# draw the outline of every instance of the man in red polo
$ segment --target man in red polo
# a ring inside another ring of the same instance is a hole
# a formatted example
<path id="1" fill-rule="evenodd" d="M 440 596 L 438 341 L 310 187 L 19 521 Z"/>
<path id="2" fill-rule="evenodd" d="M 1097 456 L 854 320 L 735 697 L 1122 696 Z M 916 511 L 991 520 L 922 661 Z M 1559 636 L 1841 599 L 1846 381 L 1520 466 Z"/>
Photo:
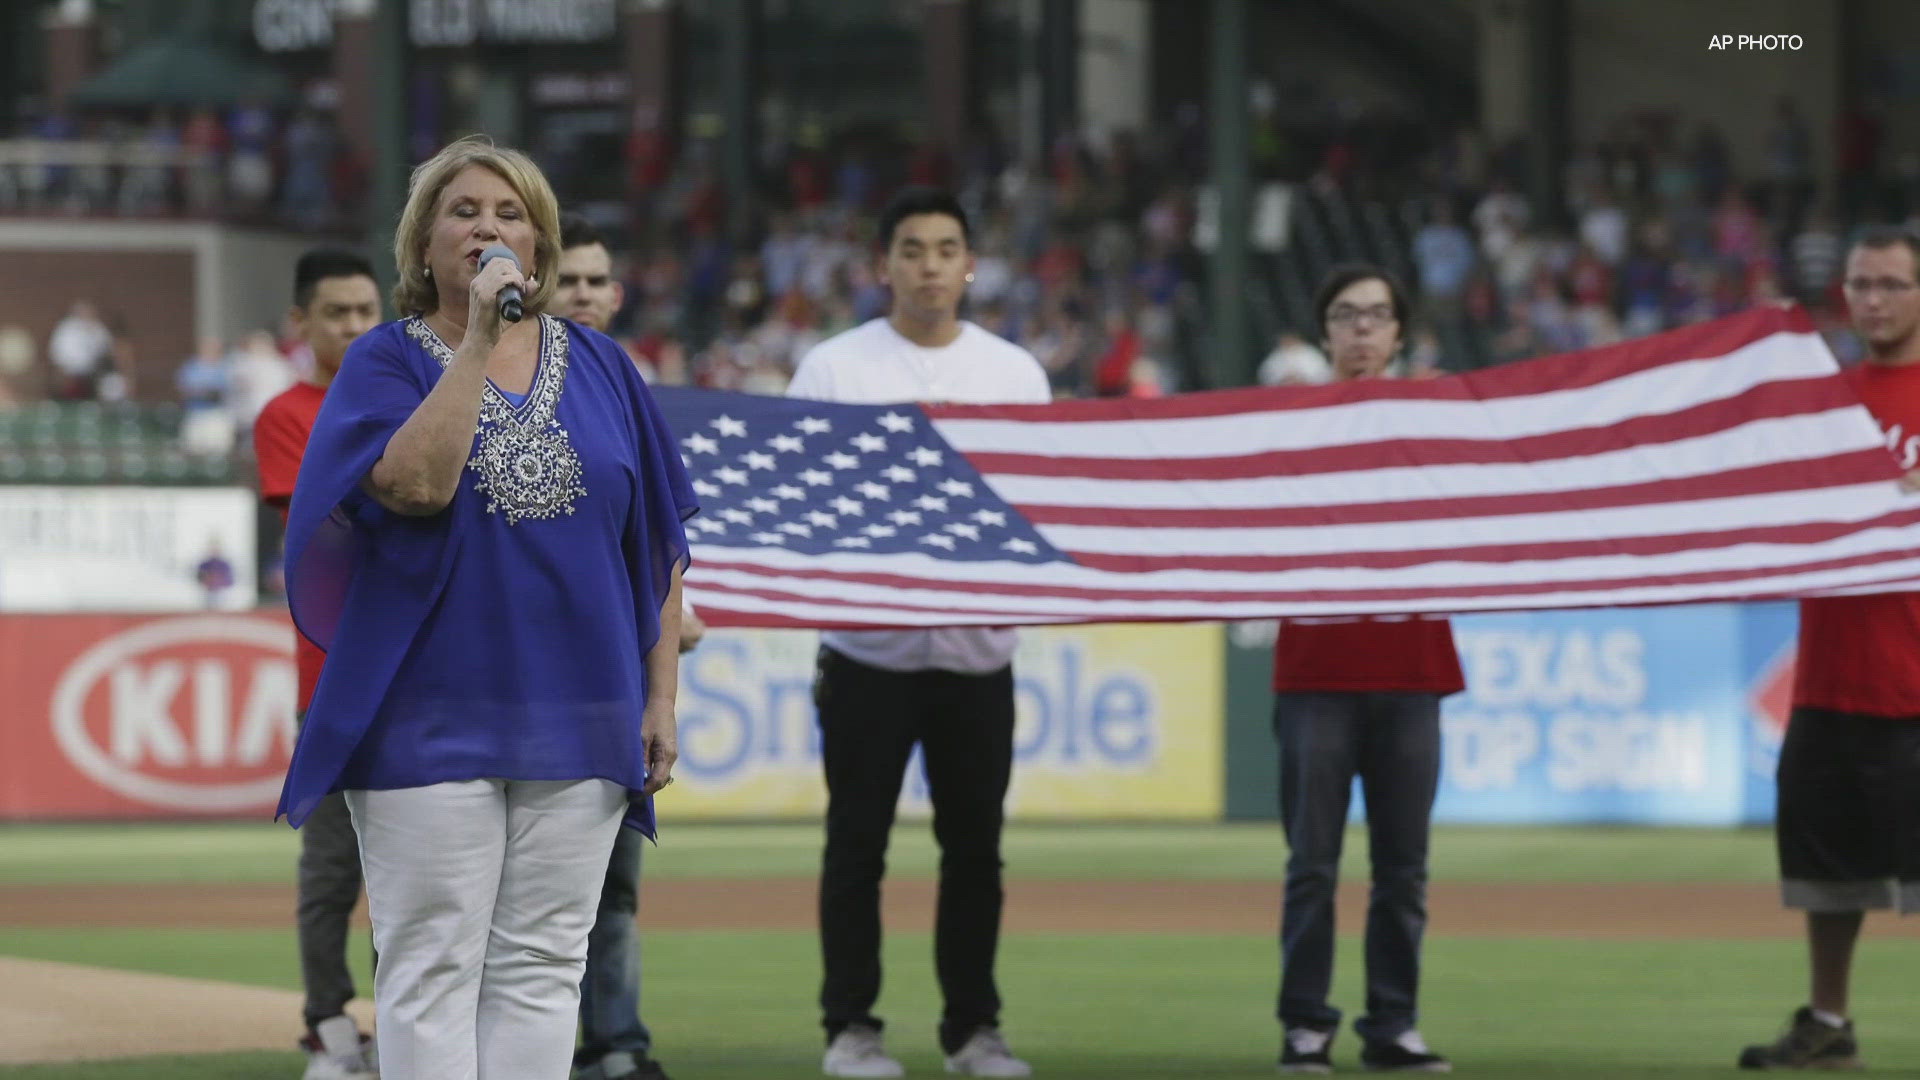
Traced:
<path id="1" fill-rule="evenodd" d="M 346 959 L 348 921 L 361 893 L 362 877 L 357 837 L 341 794 L 336 793 L 320 803 L 301 831 L 297 906 L 300 953 L 305 991 L 303 1048 L 309 1057 L 304 1080 L 339 1080 L 377 1075 L 372 1047 L 343 1009 L 356 993 Z M 381 303 L 371 266 L 359 256 L 342 251 L 316 250 L 305 253 L 296 264 L 292 324 L 313 353 L 313 369 L 307 379 L 270 400 L 256 419 L 253 434 L 262 501 L 280 511 L 284 522 L 311 429 L 327 389 L 353 340 L 380 322 Z M 304 715 L 326 658 L 319 648 L 295 632 L 299 687 L 298 708 Z"/>

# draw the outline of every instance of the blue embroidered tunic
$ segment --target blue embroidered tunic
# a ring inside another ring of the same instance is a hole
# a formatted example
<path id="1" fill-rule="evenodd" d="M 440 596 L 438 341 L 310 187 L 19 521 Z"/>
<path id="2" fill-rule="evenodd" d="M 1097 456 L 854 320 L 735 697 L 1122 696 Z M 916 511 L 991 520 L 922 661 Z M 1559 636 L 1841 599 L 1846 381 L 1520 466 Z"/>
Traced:
<path id="1" fill-rule="evenodd" d="M 292 500 L 287 533 L 286 582 L 295 623 L 329 655 L 298 740 L 278 810 L 298 827 L 324 795 L 340 790 L 401 788 L 480 778 L 547 780 L 608 779 L 634 793 L 627 824 L 653 834 L 652 804 L 638 795 L 647 773 L 639 730 L 647 693 L 646 656 L 656 642 L 673 569 L 689 560 L 683 522 L 698 509 L 677 446 L 634 366 L 610 338 L 554 317 L 542 315 L 540 355 L 529 394 L 516 403 L 488 382 L 468 467 L 448 508 L 427 517 L 388 512 L 359 485 L 440 376 L 453 353 L 419 318 L 382 325 L 353 343 L 316 419 Z"/>

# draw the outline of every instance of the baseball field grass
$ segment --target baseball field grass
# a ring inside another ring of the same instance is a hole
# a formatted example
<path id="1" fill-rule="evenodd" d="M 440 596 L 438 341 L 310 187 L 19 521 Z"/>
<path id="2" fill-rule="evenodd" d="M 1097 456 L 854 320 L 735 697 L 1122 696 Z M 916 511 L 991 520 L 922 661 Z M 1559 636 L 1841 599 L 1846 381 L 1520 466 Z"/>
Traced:
<path id="1" fill-rule="evenodd" d="M 1434 926 L 1428 945 L 1422 1029 L 1468 1076 L 1677 1078 L 1728 1075 L 1739 1045 L 1770 1036 L 1802 995 L 1802 950 L 1784 913 L 1776 933 L 1733 936 L 1715 931 L 1714 910 L 1673 910 L 1673 931 L 1652 936 L 1502 933 L 1498 926 Z M 1277 963 L 1272 932 L 1210 931 L 1204 910 L 1185 915 L 1175 903 L 1159 931 L 1009 931 L 1002 943 L 1000 968 L 1008 1037 L 1044 1080 L 1182 1077 L 1222 1080 L 1272 1076 L 1278 1036 L 1271 1014 Z M 136 911 L 145 885 L 272 885 L 289 881 L 294 839 L 281 828 L 226 826 L 0 828 L 0 954 L 289 989 L 299 986 L 292 930 L 211 928 L 6 925 L 8 886 L 119 885 Z M 819 966 L 814 938 L 806 929 L 651 930 L 645 935 L 646 1010 L 660 1057 L 677 1080 L 776 1080 L 817 1076 L 820 1044 L 812 1006 Z M 1721 831 L 1441 829 L 1435 838 L 1435 881 L 1539 885 L 1542 903 L 1594 886 L 1630 883 L 1770 890 L 1771 844 L 1766 833 Z M 1272 882 L 1276 916 L 1282 845 L 1273 826 L 1046 826 L 1012 828 L 1007 849 L 1011 895 L 1026 881 L 1126 882 L 1180 880 L 1195 892 L 1217 882 Z M 815 827 L 680 826 L 648 858 L 649 880 L 710 882 L 716 896 L 812 876 L 819 843 Z M 1870 921 L 1856 975 L 1855 1010 L 1868 1063 L 1890 1074 L 1920 1070 L 1920 936 L 1881 917 Z M 915 1077 L 941 1074 L 932 1032 L 938 1008 L 925 926 L 894 926 L 886 941 L 889 1044 Z M 291 1050 L 0 1067 L 4 1080 L 263 1080 L 298 1077 L 301 1061 Z M 935 859 L 923 825 L 902 825 L 891 862 L 896 880 L 930 878 Z M 1335 1000 L 1353 1012 L 1363 1005 L 1359 941 L 1343 936 Z M 1337 1065 L 1358 1069 L 1350 1031 L 1334 1045 Z M 1349 847 L 1348 874 L 1364 873 L 1364 838 L 1356 833 Z M 359 932 L 352 959 L 365 969 L 365 931 Z M 792 911 L 767 925 L 794 926 Z"/>

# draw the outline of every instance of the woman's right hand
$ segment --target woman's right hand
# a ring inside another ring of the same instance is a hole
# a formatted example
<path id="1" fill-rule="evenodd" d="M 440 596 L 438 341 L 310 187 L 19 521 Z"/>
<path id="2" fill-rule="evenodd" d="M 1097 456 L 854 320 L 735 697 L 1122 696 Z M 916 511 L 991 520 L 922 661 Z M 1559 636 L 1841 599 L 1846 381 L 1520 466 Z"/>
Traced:
<path id="1" fill-rule="evenodd" d="M 472 280 L 469 290 L 467 337 L 484 343 L 490 347 L 498 342 L 508 323 L 501 317 L 499 295 L 510 286 L 518 286 L 525 297 L 535 291 L 532 279 L 524 277 L 514 262 L 504 258 L 495 258 L 483 264 Z"/>

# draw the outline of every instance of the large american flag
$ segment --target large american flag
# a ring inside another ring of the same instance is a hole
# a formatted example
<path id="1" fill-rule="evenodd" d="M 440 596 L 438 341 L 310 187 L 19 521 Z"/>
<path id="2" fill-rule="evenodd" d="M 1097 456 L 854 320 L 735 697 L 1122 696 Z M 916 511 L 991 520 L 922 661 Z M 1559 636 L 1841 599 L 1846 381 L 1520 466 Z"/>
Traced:
<path id="1" fill-rule="evenodd" d="M 1303 617 L 1674 603 L 1920 587 L 1920 499 L 1899 489 L 1899 467 L 1803 311 L 1767 309 L 1631 342 L 1439 379 L 1239 390 L 1170 397 L 991 407 L 863 406 L 675 388 L 656 392 L 698 488 L 703 512 L 688 524 L 695 552 L 686 587 L 714 625 L 839 628 Z"/>

